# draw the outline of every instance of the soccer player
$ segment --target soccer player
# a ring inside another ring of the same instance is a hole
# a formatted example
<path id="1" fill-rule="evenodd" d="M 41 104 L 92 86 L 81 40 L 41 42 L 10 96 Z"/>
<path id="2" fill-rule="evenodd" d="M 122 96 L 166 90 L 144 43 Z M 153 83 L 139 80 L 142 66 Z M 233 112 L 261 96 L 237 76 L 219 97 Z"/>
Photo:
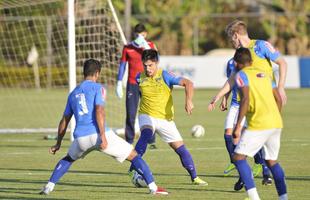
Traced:
<path id="1" fill-rule="evenodd" d="M 253 157 L 262 147 L 264 150 L 264 158 L 273 176 L 278 194 L 280 200 L 286 200 L 288 199 L 284 172 L 277 160 L 279 152 L 281 131 L 283 126 L 280 112 L 282 105 L 281 98 L 277 89 L 275 89 L 275 84 L 272 77 L 268 72 L 260 70 L 259 67 L 255 67 L 252 61 L 250 49 L 245 48 L 238 48 L 234 56 L 234 60 L 237 64 L 237 68 L 240 70 L 236 75 L 235 79 L 240 95 L 240 106 L 238 118 L 236 126 L 233 132 L 233 137 L 241 137 L 234 154 L 233 159 L 239 173 L 245 185 L 248 195 L 251 200 L 258 200 L 260 199 L 256 189 L 251 170 L 246 160 L 247 156 Z M 242 127 L 241 122 L 246 115 L 247 127 L 241 135 Z"/>
<path id="2" fill-rule="evenodd" d="M 137 109 L 139 101 L 139 88 L 135 80 L 137 74 L 143 71 L 143 65 L 141 60 L 141 56 L 144 49 L 156 49 L 155 44 L 149 41 L 146 41 L 147 31 L 144 25 L 140 23 L 135 26 L 134 31 L 137 37 L 132 42 L 124 46 L 123 50 L 117 78 L 117 82 L 116 93 L 119 98 L 122 98 L 123 96 L 122 80 L 125 72 L 126 66 L 127 61 L 128 63 L 128 77 L 126 91 L 126 117 L 125 138 L 131 145 L 134 141 L 135 133 L 135 124 Z M 150 144 L 150 148 L 156 148 L 155 143 L 155 135 L 147 142 Z"/>
<path id="3" fill-rule="evenodd" d="M 173 85 L 178 85 L 185 88 L 185 109 L 188 114 L 191 114 L 194 107 L 192 100 L 193 96 L 193 83 L 188 79 L 181 77 L 177 77 L 170 73 L 158 67 L 159 62 L 158 51 L 152 49 L 144 50 L 142 54 L 142 60 L 144 67 L 144 72 L 138 74 L 136 79 L 140 89 L 141 97 L 139 109 L 139 122 L 141 133 L 141 135 L 135 147 L 136 150 L 141 156 L 146 152 L 147 142 L 157 132 L 164 142 L 168 143 L 171 148 L 179 155 L 182 165 L 188 172 L 191 177 L 192 183 L 198 185 L 207 185 L 207 182 L 204 181 L 197 176 L 195 166 L 191 155 L 185 146 L 182 138 L 173 120 L 174 116 L 174 111 L 172 93 Z"/>
<path id="4" fill-rule="evenodd" d="M 235 168 L 235 166 L 232 161 L 233 152 L 235 147 L 238 142 L 238 138 L 232 139 L 232 132 L 235 125 L 238 117 L 239 107 L 239 97 L 237 93 L 237 88 L 235 84 L 231 90 L 232 96 L 229 111 L 228 111 L 225 122 L 225 130 L 224 137 L 226 148 L 230 157 L 231 162 L 228 166 L 224 171 L 224 176 L 228 176 Z M 269 170 L 264 161 L 262 157 L 262 150 L 260 150 L 254 157 L 255 164 L 252 168 L 253 174 L 254 177 L 258 176 L 262 170 L 263 176 L 262 185 L 271 185 L 272 181 Z M 228 79 L 231 74 L 236 72 L 236 68 L 234 60 L 230 59 L 227 64 L 226 74 Z M 223 97 L 220 107 L 220 109 L 223 111 L 227 110 L 227 100 L 230 94 L 230 92 Z M 242 189 L 244 184 L 240 178 L 234 185 L 234 190 L 238 191 Z M 245 123 L 245 119 L 243 119 L 241 124 L 244 128 Z"/>
<path id="5" fill-rule="evenodd" d="M 239 20 L 235 20 L 226 27 L 226 32 L 230 41 L 235 49 L 242 47 L 249 48 L 253 59 L 254 66 L 266 72 L 270 75 L 273 76 L 271 61 L 279 65 L 279 77 L 278 88 L 282 101 L 283 106 L 286 102 L 286 96 L 284 86 L 286 76 L 287 66 L 286 62 L 279 52 L 275 50 L 271 44 L 263 40 L 251 40 L 248 35 L 247 31 L 247 27 L 244 22 Z M 217 101 L 226 94 L 230 91 L 230 85 L 234 84 L 235 73 L 235 69 L 234 62 L 230 61 L 230 65 L 232 69 L 232 72 L 228 80 L 223 87 L 218 93 L 211 101 L 209 105 L 209 110 L 213 110 Z M 225 131 L 225 142 L 230 155 L 232 154 L 234 145 L 231 135 L 232 128 L 231 130 Z M 263 165 L 263 175 L 264 177 L 263 184 L 270 184 L 272 180 L 268 176 L 268 170 Z M 232 103 L 230 111 L 232 108 L 236 116 L 231 115 L 228 112 L 227 118 L 229 117 L 230 122 L 235 121 L 238 110 L 234 107 L 236 103 Z M 260 153 L 255 157 L 255 162 L 263 164 Z M 225 109 L 227 104 L 224 96 L 224 103 L 221 104 L 221 109 Z M 233 169 L 233 165 L 230 165 L 227 170 Z M 255 164 L 253 169 L 260 169 Z M 237 141 L 238 137 L 234 140 Z M 238 181 L 237 183 L 243 184 Z M 226 128 L 230 128 L 228 125 Z M 234 97 L 232 100 L 234 101 Z"/>
<path id="6" fill-rule="evenodd" d="M 58 127 L 58 136 L 56 144 L 50 148 L 50 153 L 54 154 L 59 150 L 68 125 L 73 114 L 77 122 L 73 134 L 74 140 L 66 156 L 59 161 L 54 170 L 49 180 L 40 193 L 46 195 L 53 191 L 55 185 L 59 180 L 69 169 L 73 162 L 85 156 L 93 150 L 97 150 L 107 154 L 115 158 L 120 162 L 122 162 L 126 159 L 131 162 L 134 169 L 142 175 L 148 185 L 151 194 L 169 194 L 164 190 L 156 185 L 150 170 L 148 166 L 142 158 L 137 153 L 129 143 L 119 137 L 111 131 L 105 131 L 105 113 L 104 109 L 105 101 L 105 90 L 101 85 L 96 82 L 99 77 L 101 69 L 101 65 L 99 61 L 91 59 L 85 61 L 83 67 L 84 81 L 73 90 L 68 97 L 64 113 Z"/>

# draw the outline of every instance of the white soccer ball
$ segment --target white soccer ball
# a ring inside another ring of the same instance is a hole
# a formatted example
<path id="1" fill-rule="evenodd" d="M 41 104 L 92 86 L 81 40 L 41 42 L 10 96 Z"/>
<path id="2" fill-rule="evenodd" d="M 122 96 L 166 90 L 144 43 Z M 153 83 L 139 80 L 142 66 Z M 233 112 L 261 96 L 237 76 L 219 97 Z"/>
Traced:
<path id="1" fill-rule="evenodd" d="M 191 130 L 191 133 L 193 137 L 198 138 L 204 136 L 205 132 L 205 130 L 203 126 L 201 125 L 194 125 Z"/>
<path id="2" fill-rule="evenodd" d="M 142 187 L 147 187 L 147 185 L 144 179 L 138 172 L 134 171 L 132 178 L 132 180 L 131 180 L 135 187 L 141 188 Z"/>

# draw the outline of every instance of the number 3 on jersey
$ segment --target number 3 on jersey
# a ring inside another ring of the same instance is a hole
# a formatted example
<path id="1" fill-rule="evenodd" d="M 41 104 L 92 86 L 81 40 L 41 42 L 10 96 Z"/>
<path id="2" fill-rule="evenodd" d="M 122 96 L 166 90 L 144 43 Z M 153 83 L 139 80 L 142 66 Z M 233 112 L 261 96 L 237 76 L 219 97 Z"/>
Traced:
<path id="1" fill-rule="evenodd" d="M 79 93 L 81 94 L 77 94 L 76 97 L 77 98 L 79 99 L 79 112 L 78 112 L 81 116 L 88 113 L 88 107 L 87 109 L 86 99 L 84 93 Z"/>

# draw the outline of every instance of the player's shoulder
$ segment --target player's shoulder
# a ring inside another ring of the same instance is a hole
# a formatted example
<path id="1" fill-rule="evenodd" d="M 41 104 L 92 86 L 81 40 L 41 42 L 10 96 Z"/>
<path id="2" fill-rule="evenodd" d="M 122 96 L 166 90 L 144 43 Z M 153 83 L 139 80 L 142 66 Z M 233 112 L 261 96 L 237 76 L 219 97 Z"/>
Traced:
<path id="1" fill-rule="evenodd" d="M 231 58 L 227 61 L 227 67 L 232 68 L 235 66 L 234 60 L 235 59 Z"/>

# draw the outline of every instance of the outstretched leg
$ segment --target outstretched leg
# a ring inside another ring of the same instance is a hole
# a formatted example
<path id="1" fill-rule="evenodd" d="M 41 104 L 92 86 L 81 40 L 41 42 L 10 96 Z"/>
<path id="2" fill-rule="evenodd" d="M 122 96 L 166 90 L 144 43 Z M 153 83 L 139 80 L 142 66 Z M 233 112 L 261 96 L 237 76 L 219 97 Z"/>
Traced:
<path id="1" fill-rule="evenodd" d="M 185 168 L 191 177 L 191 179 L 194 184 L 201 185 L 207 185 L 207 182 L 204 181 L 197 176 L 196 169 L 194 163 L 194 162 L 190 153 L 187 149 L 182 141 L 177 141 L 179 142 L 173 142 L 168 144 L 175 150 L 175 151 L 179 156 L 183 167 Z"/>

